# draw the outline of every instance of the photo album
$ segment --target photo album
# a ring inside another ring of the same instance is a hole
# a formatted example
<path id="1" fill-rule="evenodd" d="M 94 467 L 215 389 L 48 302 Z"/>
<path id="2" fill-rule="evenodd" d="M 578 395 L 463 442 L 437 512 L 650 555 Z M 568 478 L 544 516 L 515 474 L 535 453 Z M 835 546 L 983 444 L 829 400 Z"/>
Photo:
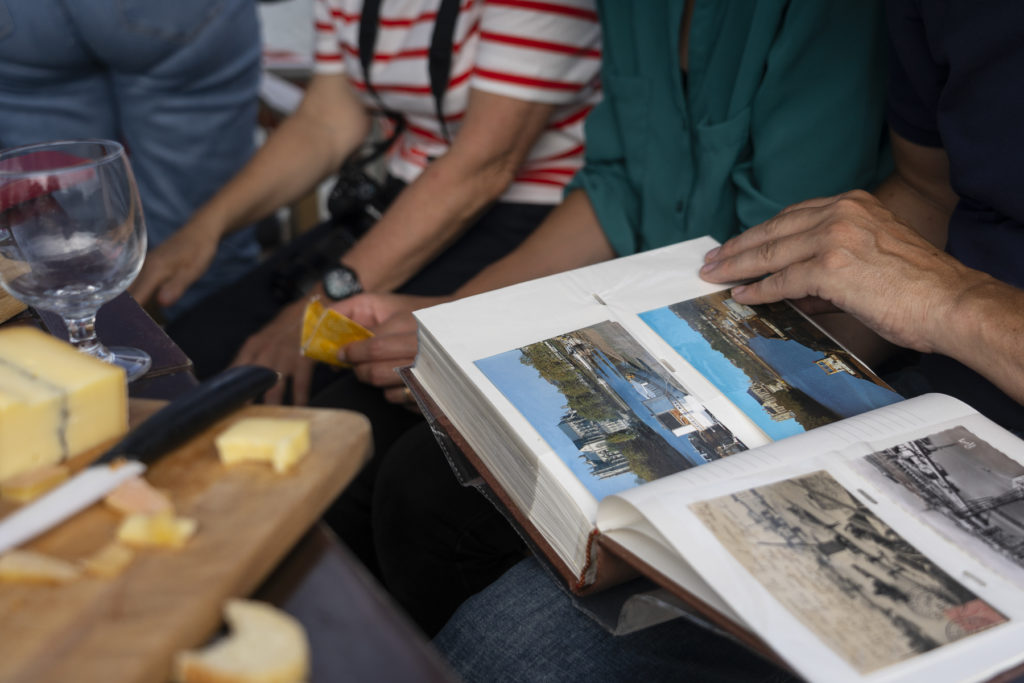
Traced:
<path id="1" fill-rule="evenodd" d="M 798 674 L 812 681 L 985 681 L 1024 661 L 1024 442 L 954 398 L 934 393 L 905 400 L 834 339 L 787 302 L 749 307 L 731 299 L 728 288 L 703 282 L 697 275 L 704 254 L 718 243 L 702 238 L 507 287 L 419 311 L 419 355 L 406 377 L 430 420 L 471 464 L 504 508 L 573 592 L 584 596 L 641 573 L 680 597 L 695 611 L 749 642 L 759 642 Z"/>

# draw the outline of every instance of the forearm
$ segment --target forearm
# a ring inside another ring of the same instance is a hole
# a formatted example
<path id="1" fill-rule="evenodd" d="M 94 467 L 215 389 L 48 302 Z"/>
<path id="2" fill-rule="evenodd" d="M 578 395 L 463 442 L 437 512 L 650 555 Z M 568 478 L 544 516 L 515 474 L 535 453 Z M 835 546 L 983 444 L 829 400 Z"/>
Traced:
<path id="1" fill-rule="evenodd" d="M 345 254 L 341 262 L 354 269 L 366 291 L 386 292 L 398 288 L 455 241 L 483 210 L 502 194 L 514 178 L 514 170 L 497 161 L 493 163 L 465 162 L 457 156 L 449 154 L 432 163 L 415 182 L 406 187 L 371 230 Z"/>
<path id="2" fill-rule="evenodd" d="M 978 271 L 969 271 L 969 275 L 964 278 L 965 286 L 955 294 L 947 315 L 939 318 L 932 334 L 936 351 L 960 361 L 986 378 L 1015 400 L 1024 404 L 1024 336 L 1024 292 Z"/>
<path id="3" fill-rule="evenodd" d="M 372 291 L 390 291 L 400 286 L 455 241 L 480 213 L 505 191 L 542 133 L 553 110 L 551 105 L 512 98 L 472 89 L 463 121 L 447 153 L 432 163 L 415 181 L 405 188 L 377 224 L 343 257 L 342 262 L 358 274 L 365 289 Z"/>
<path id="4" fill-rule="evenodd" d="M 611 259 L 616 255 L 606 238 L 584 190 L 576 190 L 569 195 L 517 249 L 485 269 L 456 291 L 456 297 L 466 296 Z"/>
<path id="5" fill-rule="evenodd" d="M 215 233 L 218 238 L 264 217 L 281 207 L 302 197 L 337 168 L 341 161 L 362 142 L 369 129 L 369 117 L 341 76 L 315 77 L 298 110 L 278 127 L 244 168 L 195 213 L 186 228 Z"/>
<path id="6" fill-rule="evenodd" d="M 944 150 L 940 148 L 930 148 L 912 143 L 891 131 L 895 170 L 874 192 L 875 196 L 902 220 L 939 248 L 945 248 L 949 220 L 958 199 L 950 184 L 948 159 Z"/>

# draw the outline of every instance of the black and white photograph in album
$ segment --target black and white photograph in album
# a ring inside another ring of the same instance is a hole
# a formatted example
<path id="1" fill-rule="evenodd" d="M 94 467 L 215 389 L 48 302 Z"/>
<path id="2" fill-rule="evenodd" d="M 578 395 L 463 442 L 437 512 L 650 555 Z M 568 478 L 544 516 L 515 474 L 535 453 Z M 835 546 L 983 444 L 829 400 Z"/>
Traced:
<path id="1" fill-rule="evenodd" d="M 867 674 L 1007 621 L 1006 617 L 931 561 L 847 491 L 836 479 L 824 470 L 691 504 L 690 509 L 735 559 L 802 624 L 860 673 Z"/>
<path id="2" fill-rule="evenodd" d="M 961 425 L 920 439 L 912 440 L 866 456 L 854 469 L 884 488 L 902 505 L 959 546 L 995 549 L 996 555 L 979 551 L 976 556 L 989 558 L 990 567 L 1024 588 L 1024 466 L 998 450 Z"/>

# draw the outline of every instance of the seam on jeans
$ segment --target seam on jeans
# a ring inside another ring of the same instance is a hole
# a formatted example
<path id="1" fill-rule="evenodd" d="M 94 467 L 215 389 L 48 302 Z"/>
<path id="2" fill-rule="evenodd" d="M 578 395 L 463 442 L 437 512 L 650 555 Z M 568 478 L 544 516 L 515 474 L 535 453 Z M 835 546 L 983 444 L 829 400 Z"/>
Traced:
<path id="1" fill-rule="evenodd" d="M 14 23 L 6 3 L 6 0 L 0 0 L 0 40 L 3 40 L 13 34 L 15 28 Z"/>
<path id="2" fill-rule="evenodd" d="M 180 30 L 176 27 L 161 26 L 154 22 L 142 22 L 129 18 L 128 5 L 133 0 L 118 0 L 118 13 L 123 27 L 138 34 L 180 44 L 188 44 L 199 34 L 224 10 L 225 0 L 221 0 L 206 3 L 208 6 L 204 15 L 193 25 L 185 30 Z"/>
<path id="3" fill-rule="evenodd" d="M 65 3 L 65 0 L 55 0 L 64 18 L 64 24 L 73 36 L 79 47 L 90 56 L 91 59 L 98 63 L 101 61 L 96 53 L 82 35 L 79 28 L 72 15 Z"/>

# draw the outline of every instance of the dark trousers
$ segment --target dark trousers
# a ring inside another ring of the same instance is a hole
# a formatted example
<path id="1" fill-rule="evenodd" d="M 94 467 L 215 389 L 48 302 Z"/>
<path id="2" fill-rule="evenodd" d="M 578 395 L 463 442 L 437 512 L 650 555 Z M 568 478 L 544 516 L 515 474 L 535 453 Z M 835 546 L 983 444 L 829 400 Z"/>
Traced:
<path id="1" fill-rule="evenodd" d="M 387 452 L 379 453 L 325 516 L 350 547 L 362 547 L 357 553 L 367 561 L 398 603 L 429 637 L 436 634 L 463 601 L 486 587 L 526 555 L 526 545 L 496 508 L 474 488 L 459 484 L 426 422 L 421 420 L 402 435 Z M 369 511 L 370 523 L 364 517 Z"/>

